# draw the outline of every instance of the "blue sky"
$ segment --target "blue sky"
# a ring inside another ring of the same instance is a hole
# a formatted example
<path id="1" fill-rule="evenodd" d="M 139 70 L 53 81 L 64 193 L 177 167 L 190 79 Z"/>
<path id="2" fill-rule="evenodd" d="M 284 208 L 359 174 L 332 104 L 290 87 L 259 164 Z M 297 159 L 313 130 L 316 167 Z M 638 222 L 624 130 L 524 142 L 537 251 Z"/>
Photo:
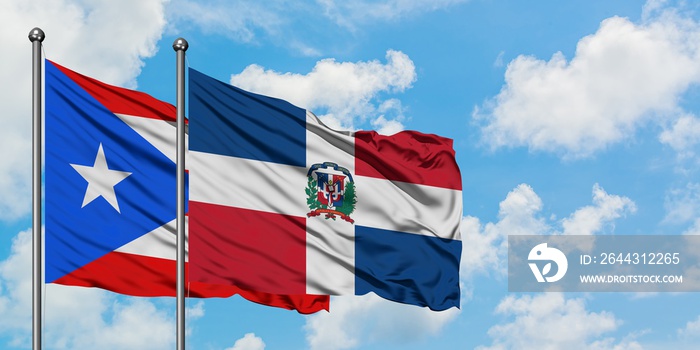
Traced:
<path id="1" fill-rule="evenodd" d="M 253 304 L 238 298 L 188 301 L 188 349 L 663 349 L 695 349 L 700 342 L 700 300 L 697 294 L 563 293 L 507 293 L 507 234 L 700 234 L 700 36 L 700 7 L 689 1 L 517 1 L 513 0 L 241 1 L 76 1 L 6 1 L 0 4 L 0 44 L 4 49 L 0 75 L 3 108 L 0 144 L 6 151 L 1 162 L 0 199 L 0 349 L 30 347 L 30 92 L 30 29 L 38 25 L 48 34 L 43 47 L 47 58 L 104 81 L 141 90 L 171 103 L 175 101 L 173 40 L 181 36 L 189 40 L 188 63 L 193 68 L 246 89 L 280 97 L 314 112 L 336 128 L 377 129 L 388 134 L 405 128 L 452 137 L 463 178 L 464 215 L 461 229 L 464 246 L 461 270 L 462 308 L 439 313 L 387 302 L 373 296 L 332 298 L 331 312 L 308 316 Z M 174 300 L 124 297 L 100 290 L 47 285 L 45 338 L 48 349 L 167 349 L 175 346 Z"/>

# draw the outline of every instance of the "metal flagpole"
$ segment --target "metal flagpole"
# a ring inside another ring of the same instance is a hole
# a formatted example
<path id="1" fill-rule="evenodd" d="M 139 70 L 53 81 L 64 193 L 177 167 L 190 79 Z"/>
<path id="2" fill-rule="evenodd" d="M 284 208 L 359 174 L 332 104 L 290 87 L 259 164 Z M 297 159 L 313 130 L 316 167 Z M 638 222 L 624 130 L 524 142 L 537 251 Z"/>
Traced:
<path id="1" fill-rule="evenodd" d="M 177 225 L 177 278 L 176 293 L 177 315 L 176 319 L 177 325 L 177 350 L 185 350 L 185 234 L 185 120 L 185 53 L 188 48 L 188 42 L 182 38 L 177 38 L 173 44 L 173 48 L 176 52 L 177 59 L 176 63 L 177 81 L 177 98 L 176 102 L 177 108 L 177 139 L 176 143 L 177 151 Z"/>
<path id="2" fill-rule="evenodd" d="M 32 151 L 33 155 L 32 168 L 32 225 L 33 253 L 32 304 L 32 345 L 34 350 L 40 350 L 42 346 L 42 288 L 43 284 L 42 275 L 42 232 L 41 228 L 42 208 L 41 202 L 42 198 L 41 176 L 42 156 L 42 72 L 41 46 L 46 34 L 40 28 L 36 27 L 30 31 L 28 36 L 32 44 L 33 53 L 32 62 L 32 97 L 33 131 L 32 135 L 33 141 Z"/>

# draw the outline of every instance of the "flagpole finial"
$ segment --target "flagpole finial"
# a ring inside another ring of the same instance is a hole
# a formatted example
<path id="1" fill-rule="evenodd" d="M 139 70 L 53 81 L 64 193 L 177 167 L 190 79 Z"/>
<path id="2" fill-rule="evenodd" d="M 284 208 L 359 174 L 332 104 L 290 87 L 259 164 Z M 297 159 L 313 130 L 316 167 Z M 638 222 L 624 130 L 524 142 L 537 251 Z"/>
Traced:
<path id="1" fill-rule="evenodd" d="M 176 51 L 186 51 L 188 48 L 188 41 L 183 38 L 179 38 L 175 40 L 173 44 L 173 49 Z"/>
<path id="2" fill-rule="evenodd" d="M 37 41 L 42 42 L 45 38 L 45 34 L 43 30 L 38 27 L 34 27 L 30 32 L 28 36 L 30 41 L 33 42 Z"/>

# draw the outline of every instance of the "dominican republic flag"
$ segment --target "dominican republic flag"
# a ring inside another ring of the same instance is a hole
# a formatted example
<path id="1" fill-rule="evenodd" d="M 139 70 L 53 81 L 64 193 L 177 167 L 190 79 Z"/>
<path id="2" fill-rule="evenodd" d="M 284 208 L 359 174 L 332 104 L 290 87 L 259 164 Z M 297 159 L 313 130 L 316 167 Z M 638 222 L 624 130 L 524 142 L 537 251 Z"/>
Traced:
<path id="1" fill-rule="evenodd" d="M 46 61 L 45 176 L 45 279 L 47 283 L 101 288 L 133 296 L 176 296 L 176 214 L 175 107 L 145 94 L 105 84 L 67 69 L 50 61 Z M 186 294 L 193 297 L 225 297 L 238 294 L 254 302 L 311 313 L 328 308 L 329 296 L 283 295 L 244 291 L 234 286 L 186 282 Z"/>
<path id="2" fill-rule="evenodd" d="M 462 212 L 461 178 L 450 139 L 411 131 L 385 136 L 372 132 L 337 132 L 326 127 L 312 114 L 285 101 L 247 92 L 190 69 L 189 77 L 190 261 L 191 278 L 200 282 L 235 285 L 245 289 L 271 293 L 298 294 L 362 295 L 371 292 L 389 300 L 443 310 L 460 305 L 459 268 L 462 245 L 459 229 Z"/>

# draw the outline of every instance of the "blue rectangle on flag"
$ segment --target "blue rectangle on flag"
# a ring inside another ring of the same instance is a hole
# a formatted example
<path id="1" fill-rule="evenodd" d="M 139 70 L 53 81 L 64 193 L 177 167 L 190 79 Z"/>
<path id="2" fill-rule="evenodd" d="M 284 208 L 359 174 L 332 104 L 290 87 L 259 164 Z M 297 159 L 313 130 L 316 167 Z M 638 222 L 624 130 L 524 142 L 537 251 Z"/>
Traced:
<path id="1" fill-rule="evenodd" d="M 248 92 L 210 78 L 194 69 L 189 69 L 190 86 L 189 105 L 190 130 L 197 131 L 190 133 L 189 146 L 190 150 L 288 165 L 299 166 L 306 166 L 306 111 L 282 100 Z"/>
<path id="2" fill-rule="evenodd" d="M 372 292 L 386 299 L 409 304 L 429 306 L 432 310 L 443 310 L 454 306 L 459 307 L 460 296 L 459 279 L 459 267 L 462 244 L 460 240 L 450 240 L 433 237 L 360 226 L 356 226 L 355 233 L 355 284 L 356 295 L 362 295 Z"/>

